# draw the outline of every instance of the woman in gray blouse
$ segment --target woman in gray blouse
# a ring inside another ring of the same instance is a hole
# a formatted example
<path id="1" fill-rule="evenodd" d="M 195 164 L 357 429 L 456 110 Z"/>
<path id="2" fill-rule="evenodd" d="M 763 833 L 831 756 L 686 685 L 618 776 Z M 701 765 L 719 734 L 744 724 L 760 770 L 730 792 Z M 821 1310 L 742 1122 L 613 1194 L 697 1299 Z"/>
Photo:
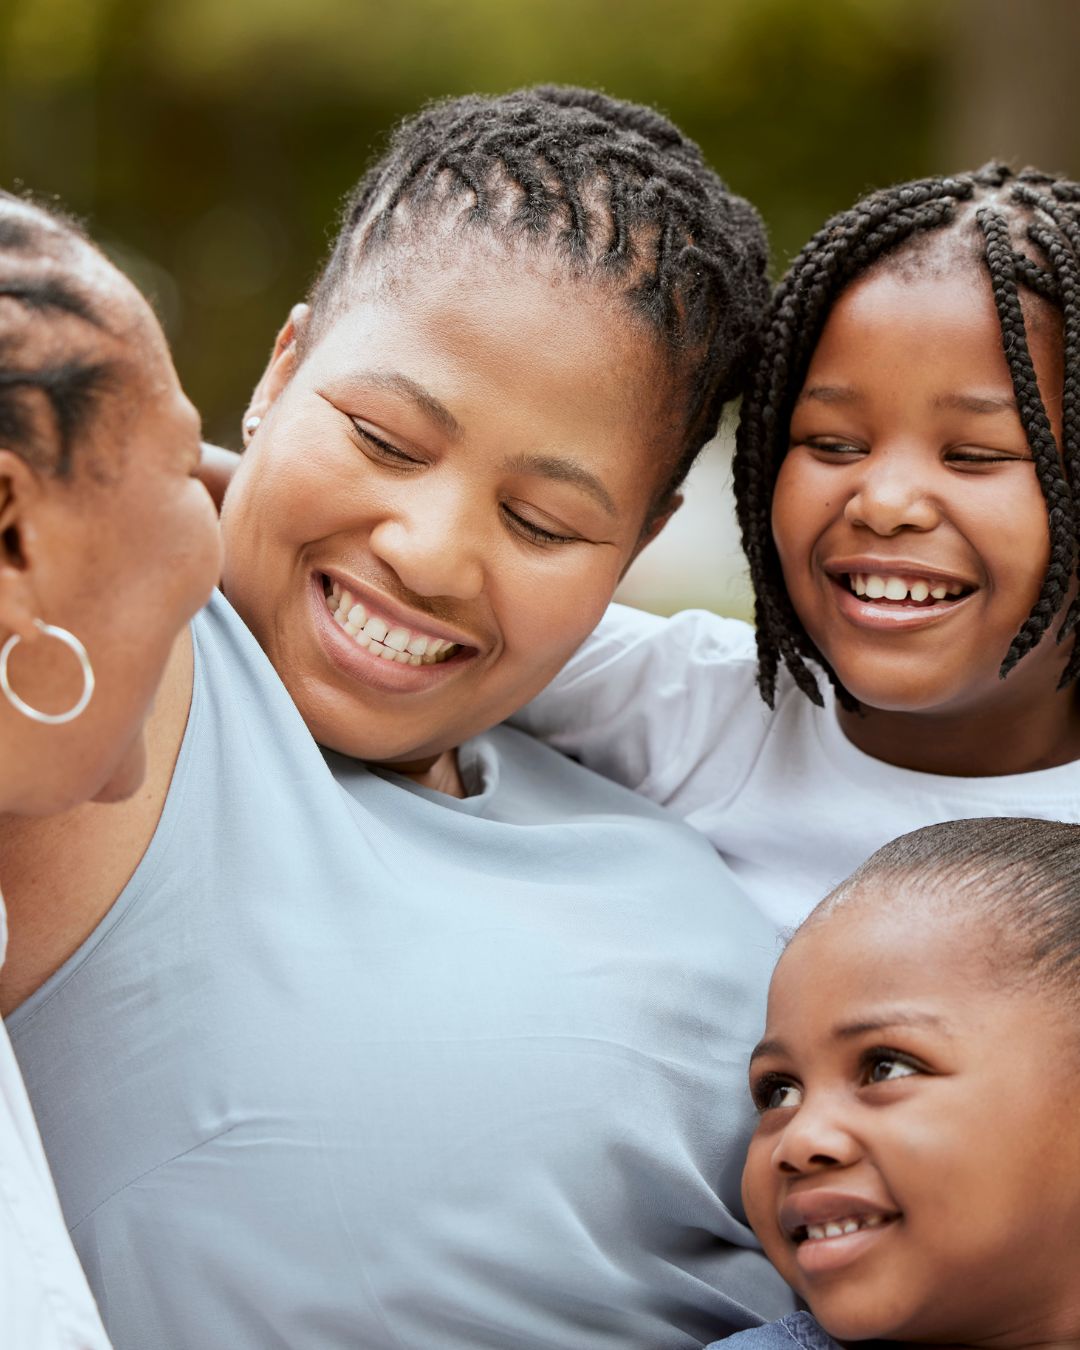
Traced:
<path id="1" fill-rule="evenodd" d="M 738 1180 L 749 1123 L 742 1068 L 760 1023 L 773 939 L 706 844 L 661 811 L 497 723 L 545 685 L 598 619 L 624 569 L 677 505 L 676 486 L 738 381 L 763 289 L 764 245 L 757 216 L 702 165 L 697 149 L 654 113 L 580 91 L 542 90 L 438 105 L 408 124 L 347 205 L 342 235 L 309 303 L 292 311 L 244 421 L 248 448 L 224 506 L 224 587 L 177 650 L 154 721 L 149 789 L 108 833 L 85 811 L 51 830 L 6 832 L 15 885 L 52 888 L 67 914 L 94 915 L 89 935 L 9 1019 L 72 1232 L 117 1350 L 547 1347 L 689 1347 L 788 1311 L 791 1298 L 757 1250 L 738 1208 Z"/>

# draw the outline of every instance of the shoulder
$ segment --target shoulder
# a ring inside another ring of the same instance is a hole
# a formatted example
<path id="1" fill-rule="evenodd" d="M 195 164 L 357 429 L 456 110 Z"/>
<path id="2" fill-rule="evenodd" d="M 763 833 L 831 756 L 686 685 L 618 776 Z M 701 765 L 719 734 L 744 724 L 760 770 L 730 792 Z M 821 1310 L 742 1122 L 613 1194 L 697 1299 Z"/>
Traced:
<path id="1" fill-rule="evenodd" d="M 738 1333 L 721 1341 L 715 1342 L 705 1350 L 792 1350 L 796 1346 L 808 1350 L 839 1350 L 838 1344 L 820 1325 L 809 1312 L 799 1311 L 778 1321 Z"/>

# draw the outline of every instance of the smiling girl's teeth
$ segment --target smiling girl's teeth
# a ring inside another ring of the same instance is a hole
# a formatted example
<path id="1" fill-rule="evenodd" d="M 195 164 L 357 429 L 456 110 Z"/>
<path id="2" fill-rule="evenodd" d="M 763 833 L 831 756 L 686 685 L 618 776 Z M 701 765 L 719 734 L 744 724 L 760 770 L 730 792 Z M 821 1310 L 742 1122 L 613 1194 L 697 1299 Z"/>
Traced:
<path id="1" fill-rule="evenodd" d="M 911 578 L 894 575 L 853 573 L 848 575 L 849 587 L 855 595 L 872 600 L 904 601 L 909 599 L 920 604 L 931 598 L 938 600 L 963 595 L 965 588 L 957 583 L 932 583 L 922 578 Z"/>
<path id="2" fill-rule="evenodd" d="M 884 1224 L 885 1216 L 881 1214 L 872 1214 L 858 1218 L 852 1217 L 819 1225 L 810 1224 L 806 1226 L 806 1240 L 810 1241 L 849 1235 L 865 1228 L 875 1228 Z"/>
<path id="3" fill-rule="evenodd" d="M 446 640 L 415 632 L 400 626 L 391 629 L 387 623 L 376 616 L 369 616 L 364 606 L 354 600 L 350 592 L 334 581 L 326 598 L 327 607 L 334 620 L 357 644 L 383 660 L 416 666 L 442 663 L 459 650 L 459 646 Z"/>

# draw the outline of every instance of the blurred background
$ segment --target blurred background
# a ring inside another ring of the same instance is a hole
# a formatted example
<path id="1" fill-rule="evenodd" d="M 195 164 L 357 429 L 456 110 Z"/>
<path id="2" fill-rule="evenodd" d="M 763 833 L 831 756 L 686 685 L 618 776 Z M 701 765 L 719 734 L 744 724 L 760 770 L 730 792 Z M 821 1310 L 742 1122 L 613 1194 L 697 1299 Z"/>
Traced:
<path id="1" fill-rule="evenodd" d="M 398 119 L 432 97 L 551 81 L 589 85 L 661 108 L 694 137 L 727 181 L 760 208 L 771 231 L 777 272 L 826 216 L 868 189 L 899 179 L 975 166 L 993 156 L 1080 175 L 1080 4 L 1069 0 L 391 0 L 0 0 L 0 185 L 58 195 L 152 297 L 166 325 L 183 383 L 203 413 L 206 437 L 237 449 L 245 401 L 291 304 L 302 296 L 332 237 L 339 202 Z M 662 539 L 638 561 L 624 585 L 625 598 L 665 613 L 691 603 L 741 615 L 749 612 L 729 503 L 729 444 L 721 437 L 691 478 L 686 505 Z"/>

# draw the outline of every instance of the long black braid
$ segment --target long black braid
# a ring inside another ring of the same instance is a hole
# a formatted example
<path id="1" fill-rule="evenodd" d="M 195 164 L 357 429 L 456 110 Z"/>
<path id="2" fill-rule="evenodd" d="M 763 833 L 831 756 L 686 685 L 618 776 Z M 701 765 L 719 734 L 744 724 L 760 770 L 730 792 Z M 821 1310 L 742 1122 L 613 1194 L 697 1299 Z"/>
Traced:
<path id="1" fill-rule="evenodd" d="M 111 383 L 114 369 L 108 362 L 87 359 L 76 336 L 78 324 L 105 330 L 106 324 L 92 296 L 78 280 L 78 263 L 85 250 L 94 248 L 78 223 L 56 211 L 0 190 L 0 445 L 19 454 L 37 469 L 59 477 L 71 475 L 75 444 L 87 426 L 99 397 Z M 43 419 L 41 397 L 51 416 Z M 75 329 L 63 327 L 70 320 L 78 321 Z"/>
<path id="2" fill-rule="evenodd" d="M 755 594 L 760 692 L 772 707 L 780 662 L 789 669 L 798 687 L 819 706 L 823 700 L 811 662 L 824 670 L 844 708 L 858 706 L 802 626 L 789 599 L 771 529 L 772 500 L 780 466 L 788 447 L 790 420 L 813 353 L 834 303 L 852 280 L 936 230 L 945 230 L 968 218 L 972 209 L 983 262 L 989 275 L 1020 419 L 1029 443 L 1048 514 L 1050 559 L 1039 597 L 999 668 L 1002 678 L 1041 640 L 1064 604 L 1077 569 L 1080 522 L 1072 484 L 1080 491 L 1080 185 L 1030 169 L 1014 174 L 1004 165 L 991 164 L 976 173 L 917 181 L 874 192 L 828 222 L 800 252 L 775 292 L 765 325 L 761 355 L 742 409 L 734 466 L 737 513 Z M 1036 381 L 1021 298 L 1021 287 L 1058 306 L 1063 316 L 1065 380 L 1062 415 L 1062 446 L 1057 446 Z M 1074 648 L 1062 678 L 1063 686 L 1080 675 L 1080 653 Z M 1074 600 L 1062 629 L 1062 637 L 1074 630 L 1080 612 Z"/>
<path id="3" fill-rule="evenodd" d="M 510 243 L 535 243 L 555 250 L 575 275 L 616 286 L 659 337 L 689 391 L 683 431 L 662 496 L 674 490 L 717 425 L 724 403 L 741 393 L 756 350 L 753 344 L 767 298 L 767 243 L 758 213 L 707 167 L 696 144 L 655 111 L 579 88 L 539 87 L 497 97 L 471 96 L 436 102 L 399 126 L 385 155 L 369 171 L 346 200 L 339 237 L 311 295 L 311 334 L 345 302 L 359 264 L 388 241 L 408 238 L 440 216 L 451 218 L 455 228 L 482 227 Z"/>

